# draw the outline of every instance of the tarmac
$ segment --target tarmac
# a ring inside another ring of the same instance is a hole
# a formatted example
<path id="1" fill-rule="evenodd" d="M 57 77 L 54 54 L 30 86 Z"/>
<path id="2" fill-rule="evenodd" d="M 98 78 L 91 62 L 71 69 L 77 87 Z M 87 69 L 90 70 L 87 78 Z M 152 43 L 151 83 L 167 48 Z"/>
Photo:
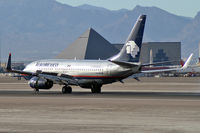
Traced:
<path id="1" fill-rule="evenodd" d="M 50 90 L 41 90 L 39 94 L 35 94 L 25 80 L 18 81 L 16 78 L 0 77 L 0 133 L 200 133 L 200 78 L 196 78 L 192 77 L 188 78 L 141 78 L 141 82 L 131 79 L 125 80 L 125 84 L 117 83 L 103 86 L 102 90 L 102 94 L 92 94 L 90 90 L 77 87 L 73 87 L 73 94 L 61 94 L 61 87 L 63 86 L 56 85 Z"/>

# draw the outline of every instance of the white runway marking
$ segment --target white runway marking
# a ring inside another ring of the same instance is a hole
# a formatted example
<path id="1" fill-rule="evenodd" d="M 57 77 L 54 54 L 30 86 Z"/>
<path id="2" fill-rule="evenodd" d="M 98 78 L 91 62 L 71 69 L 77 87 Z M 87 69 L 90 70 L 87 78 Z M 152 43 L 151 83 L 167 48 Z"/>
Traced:
<path id="1" fill-rule="evenodd" d="M 163 101 L 167 102 L 165 101 L 170 102 L 200 102 L 200 99 L 176 99 L 160 98 L 161 97 L 155 98 L 150 98 L 152 97 L 148 98 L 123 98 L 125 97 L 121 98 L 103 98 L 105 97 L 99 98 L 80 98 L 64 97 L 59 97 L 62 98 L 67 98 L 73 100 L 101 100 L 112 101 L 110 100 L 115 101 L 157 101 L 161 102 Z M 48 97 L 44 97 L 42 98 L 47 98 Z M 39 97 L 41 98 L 43 97 Z"/>

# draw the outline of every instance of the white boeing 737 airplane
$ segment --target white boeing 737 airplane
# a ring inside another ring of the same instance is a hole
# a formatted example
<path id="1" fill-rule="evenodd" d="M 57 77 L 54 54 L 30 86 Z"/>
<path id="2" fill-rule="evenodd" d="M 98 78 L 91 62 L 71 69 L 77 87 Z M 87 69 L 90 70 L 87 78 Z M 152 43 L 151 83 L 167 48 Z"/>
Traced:
<path id="1" fill-rule="evenodd" d="M 120 52 L 116 55 L 106 60 L 78 60 L 56 59 L 51 59 L 35 61 L 27 65 L 24 70 L 20 71 L 21 70 L 13 70 L 11 67 L 11 54 L 9 55 L 7 67 L 7 71 L 10 72 L 17 73 L 25 75 L 29 77 L 29 85 L 37 92 L 39 92 L 39 89 L 48 89 L 52 88 L 53 84 L 58 84 L 63 85 L 62 93 L 71 93 L 72 91 L 71 85 L 75 85 L 84 88 L 90 88 L 93 93 L 101 93 L 101 89 L 102 85 L 111 83 L 119 81 L 122 82 L 122 80 L 134 74 L 144 72 L 155 72 L 172 71 L 185 69 L 193 56 L 191 55 L 186 62 L 183 67 L 178 68 L 161 70 L 141 71 L 141 67 L 151 65 L 153 64 L 141 64 L 139 61 L 144 29 L 146 19 L 146 15 L 140 15 L 137 21 L 128 37 L 128 38 Z"/>

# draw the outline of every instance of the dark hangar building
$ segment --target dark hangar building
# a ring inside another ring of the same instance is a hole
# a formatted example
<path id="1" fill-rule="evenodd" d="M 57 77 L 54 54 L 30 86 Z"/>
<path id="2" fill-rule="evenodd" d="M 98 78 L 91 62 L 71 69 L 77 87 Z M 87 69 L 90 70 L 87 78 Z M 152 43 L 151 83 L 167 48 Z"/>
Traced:
<path id="1" fill-rule="evenodd" d="M 123 45 L 124 44 L 112 44 L 93 29 L 91 28 L 85 32 L 76 40 L 60 53 L 56 58 L 61 59 L 106 59 L 118 53 L 121 49 Z M 181 43 L 179 42 L 145 42 L 142 44 L 140 60 L 143 63 L 158 62 L 176 60 L 180 60 L 181 58 Z M 170 65 L 178 65 L 178 62 L 175 62 Z"/>
<path id="2" fill-rule="evenodd" d="M 181 42 L 144 42 L 142 46 L 141 53 L 140 59 L 142 62 L 143 63 L 149 63 L 152 58 L 152 62 L 156 62 L 171 61 L 180 61 L 181 59 Z M 169 64 L 178 65 L 181 63 L 179 62 L 175 62 L 173 63 L 168 64 L 171 65 Z"/>

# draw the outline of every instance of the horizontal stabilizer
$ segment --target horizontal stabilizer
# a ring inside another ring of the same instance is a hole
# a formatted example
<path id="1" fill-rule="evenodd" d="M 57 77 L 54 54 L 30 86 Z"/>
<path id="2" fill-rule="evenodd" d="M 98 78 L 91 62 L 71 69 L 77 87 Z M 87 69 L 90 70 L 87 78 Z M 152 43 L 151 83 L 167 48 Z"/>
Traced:
<path id="1" fill-rule="evenodd" d="M 108 60 L 113 63 L 114 63 L 123 67 L 132 67 L 139 66 L 141 64 L 139 63 L 128 62 L 118 61 L 114 61 Z"/>

